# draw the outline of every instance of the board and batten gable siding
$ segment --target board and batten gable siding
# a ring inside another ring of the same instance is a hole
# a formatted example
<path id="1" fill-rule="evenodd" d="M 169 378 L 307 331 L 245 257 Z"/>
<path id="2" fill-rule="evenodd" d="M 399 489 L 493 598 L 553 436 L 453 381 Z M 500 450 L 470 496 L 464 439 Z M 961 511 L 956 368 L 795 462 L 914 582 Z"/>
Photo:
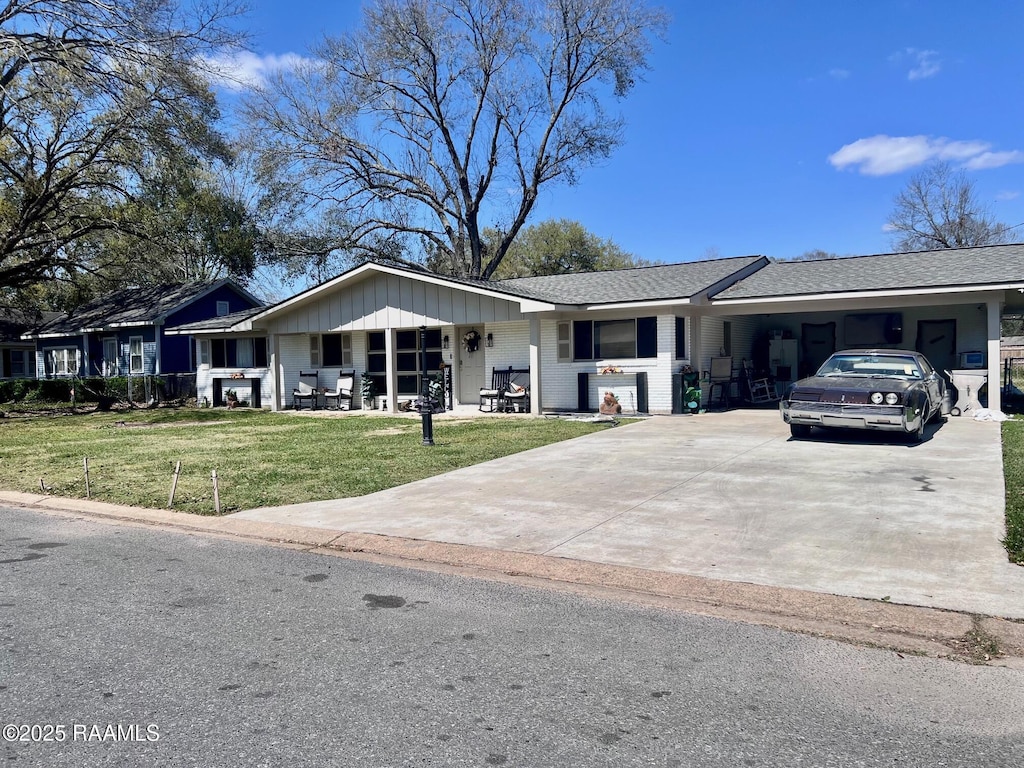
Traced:
<path id="1" fill-rule="evenodd" d="M 340 288 L 336 291 L 275 317 L 268 318 L 268 329 L 271 333 L 286 334 L 339 331 L 356 331 L 427 327 L 522 320 L 518 302 L 474 293 L 452 286 L 436 285 L 396 275 L 370 273 L 364 280 Z"/>
<path id="2" fill-rule="evenodd" d="M 679 364 L 675 359 L 675 315 L 657 315 L 658 348 L 656 357 L 652 358 L 559 362 L 557 358 L 557 326 L 560 321 L 546 319 L 541 322 L 541 344 L 543 409 L 575 411 L 578 407 L 578 372 L 596 374 L 605 366 L 617 366 L 623 369 L 623 374 L 591 375 L 589 379 L 589 403 L 592 410 L 596 410 L 604 391 L 613 391 L 623 408 L 623 414 L 627 415 L 638 406 L 635 372 L 647 372 L 649 413 L 670 414 L 672 407 L 672 373 Z M 573 319 L 590 319 L 588 316 Z"/>

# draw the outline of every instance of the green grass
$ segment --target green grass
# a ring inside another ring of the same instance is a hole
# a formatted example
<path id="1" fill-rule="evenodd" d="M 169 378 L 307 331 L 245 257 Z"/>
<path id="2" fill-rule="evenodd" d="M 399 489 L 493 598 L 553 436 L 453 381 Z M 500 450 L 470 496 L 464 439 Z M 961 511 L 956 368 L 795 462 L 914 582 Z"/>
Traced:
<path id="1" fill-rule="evenodd" d="M 0 419 L 0 488 L 38 493 L 41 477 L 52 494 L 85 499 L 84 456 L 89 460 L 91 498 L 104 501 L 150 507 L 166 507 L 175 462 L 183 462 L 175 497 L 175 509 L 213 515 L 211 471 L 217 470 L 222 513 L 256 507 L 362 495 L 608 427 L 553 419 L 510 418 L 434 420 L 434 447 L 422 446 L 421 420 L 353 415 L 342 418 L 299 417 L 245 410 L 162 409 L 136 412 L 47 415 Z"/>
<path id="2" fill-rule="evenodd" d="M 1024 420 L 1014 419 L 1003 423 L 1002 430 L 1003 457 L 1005 486 L 1005 495 L 1006 537 L 1003 542 L 1011 561 L 1017 563 L 1024 564 Z"/>

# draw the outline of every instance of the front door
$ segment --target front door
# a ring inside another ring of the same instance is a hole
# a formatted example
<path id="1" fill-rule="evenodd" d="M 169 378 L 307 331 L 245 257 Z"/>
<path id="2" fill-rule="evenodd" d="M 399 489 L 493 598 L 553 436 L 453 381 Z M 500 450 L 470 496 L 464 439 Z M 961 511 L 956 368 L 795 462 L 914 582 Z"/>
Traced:
<path id="1" fill-rule="evenodd" d="M 473 329 L 483 337 L 483 329 L 470 326 L 458 328 L 456 332 L 456 342 L 458 346 L 458 398 L 460 404 L 479 404 L 479 390 L 484 387 L 485 368 L 484 363 L 484 346 L 481 342 L 474 352 L 469 352 L 462 340 Z"/>

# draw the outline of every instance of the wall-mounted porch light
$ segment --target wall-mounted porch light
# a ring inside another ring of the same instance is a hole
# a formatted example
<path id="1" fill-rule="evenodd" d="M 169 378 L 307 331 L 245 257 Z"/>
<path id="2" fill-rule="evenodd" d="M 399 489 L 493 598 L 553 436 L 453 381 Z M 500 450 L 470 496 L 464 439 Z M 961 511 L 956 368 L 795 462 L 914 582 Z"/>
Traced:
<path id="1" fill-rule="evenodd" d="M 494 346 L 494 341 L 493 334 L 489 332 L 486 335 L 486 346 L 490 348 Z"/>
<path id="2" fill-rule="evenodd" d="M 450 336 L 447 335 L 443 336 L 442 344 L 442 348 L 447 350 L 449 347 L 449 337 Z"/>

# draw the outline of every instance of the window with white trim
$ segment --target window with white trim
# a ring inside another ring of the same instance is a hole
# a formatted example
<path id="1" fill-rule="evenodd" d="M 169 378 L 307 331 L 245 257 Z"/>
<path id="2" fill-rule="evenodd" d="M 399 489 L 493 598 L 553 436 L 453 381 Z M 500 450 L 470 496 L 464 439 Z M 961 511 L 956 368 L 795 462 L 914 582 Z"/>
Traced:
<path id="1" fill-rule="evenodd" d="M 132 374 L 144 374 L 143 336 L 132 336 L 129 340 L 129 372 Z"/>
<path id="2" fill-rule="evenodd" d="M 45 371 L 47 376 L 65 376 L 76 375 L 79 371 L 79 350 L 75 348 L 51 348 L 46 350 L 44 358 L 45 362 Z"/>
<path id="3" fill-rule="evenodd" d="M 230 312 L 229 301 L 216 301 L 216 315 L 220 317 L 228 315 Z"/>
<path id="4" fill-rule="evenodd" d="M 102 365 L 102 375 L 106 377 L 112 377 L 118 375 L 118 346 L 116 337 L 105 337 L 102 341 L 103 354 Z"/>
<path id="5" fill-rule="evenodd" d="M 254 338 L 238 338 L 236 345 L 236 366 L 242 368 L 249 368 L 254 366 Z"/>
<path id="6" fill-rule="evenodd" d="M 209 366 L 210 364 L 211 356 L 210 339 L 198 339 L 198 360 L 200 366 Z"/>

